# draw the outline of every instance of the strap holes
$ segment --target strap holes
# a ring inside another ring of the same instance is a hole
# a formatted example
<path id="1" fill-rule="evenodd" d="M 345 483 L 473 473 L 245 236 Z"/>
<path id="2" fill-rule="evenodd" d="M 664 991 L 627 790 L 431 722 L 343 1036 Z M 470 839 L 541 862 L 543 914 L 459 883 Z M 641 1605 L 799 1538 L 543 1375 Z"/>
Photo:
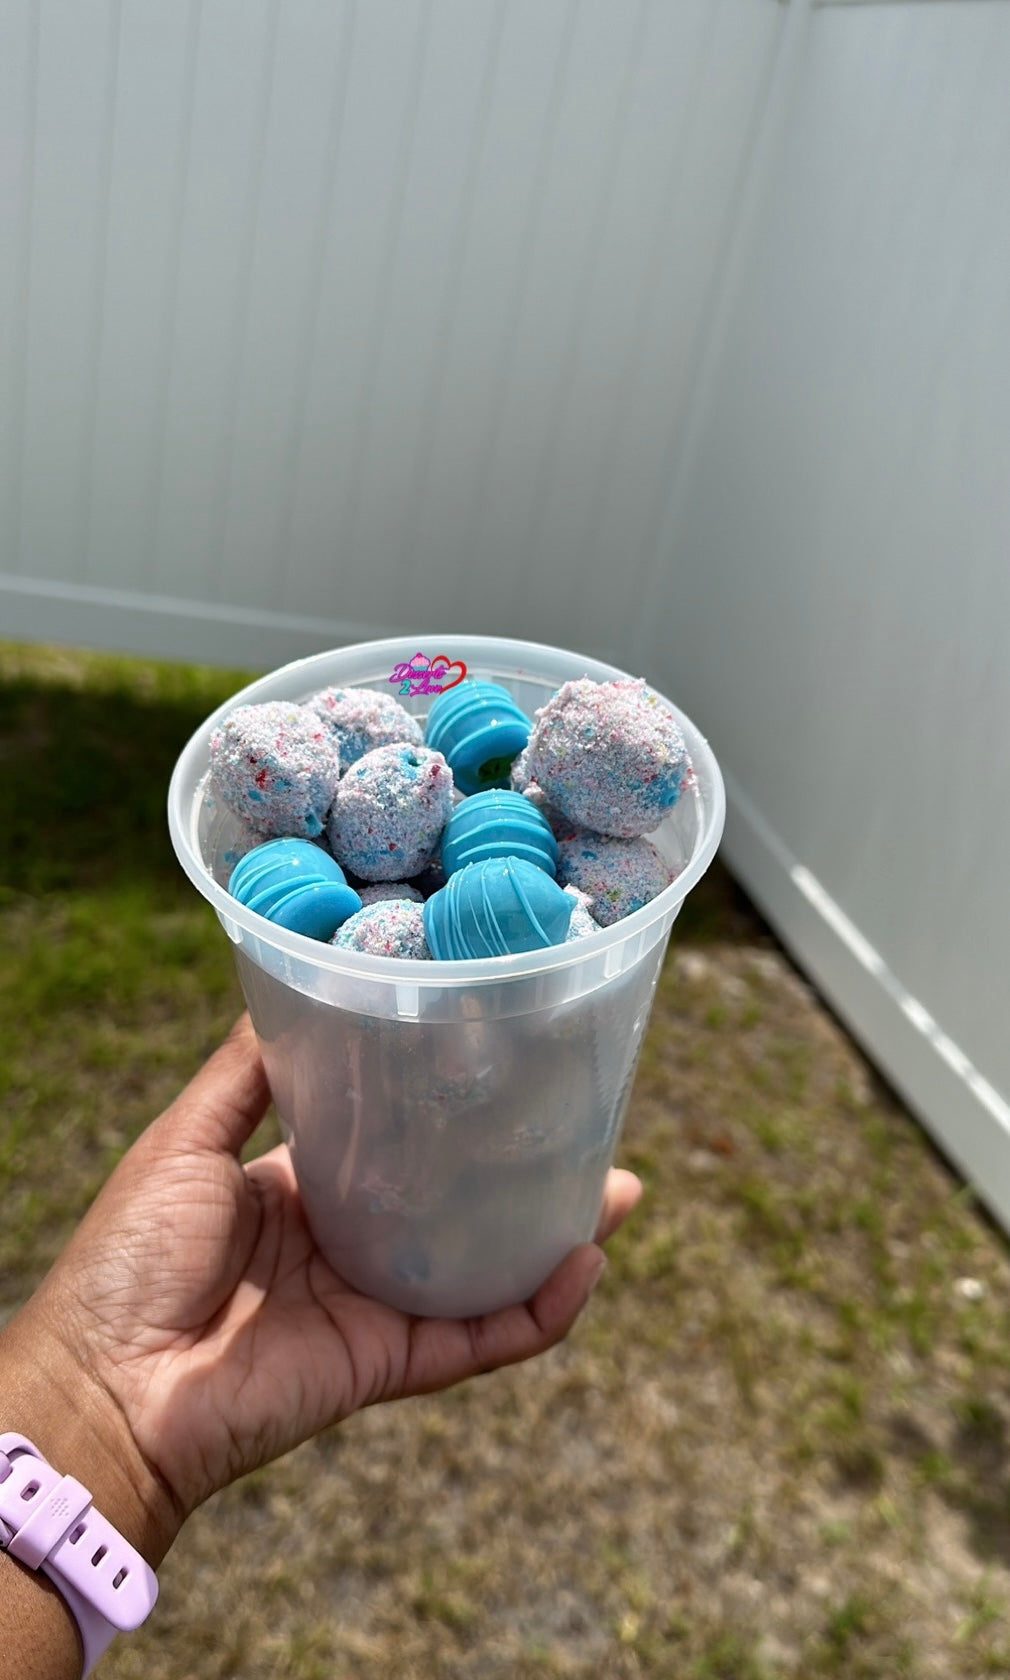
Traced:
<path id="1" fill-rule="evenodd" d="M 86 1531 L 86 1525 L 80 1522 L 73 1530 L 69 1537 L 69 1543 L 75 1545 Z"/>
<path id="2" fill-rule="evenodd" d="M 129 1572 L 127 1568 L 123 1567 L 118 1571 L 112 1583 L 114 1589 L 118 1588 L 127 1577 Z"/>
<path id="3" fill-rule="evenodd" d="M 98 1566 L 106 1554 L 108 1549 L 106 1545 L 101 1545 L 92 1556 L 91 1562 L 93 1566 Z"/>
<path id="4" fill-rule="evenodd" d="M 22 1500 L 27 1501 L 31 1499 L 38 1493 L 40 1485 L 37 1481 L 32 1481 L 22 1490 L 21 1495 Z"/>

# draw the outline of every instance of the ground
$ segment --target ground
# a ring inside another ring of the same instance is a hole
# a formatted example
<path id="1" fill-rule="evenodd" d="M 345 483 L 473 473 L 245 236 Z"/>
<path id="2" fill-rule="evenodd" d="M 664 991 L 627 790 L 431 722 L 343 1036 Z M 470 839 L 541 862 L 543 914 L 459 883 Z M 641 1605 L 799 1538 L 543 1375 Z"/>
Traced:
<path id="1" fill-rule="evenodd" d="M 653 1676 L 673 1680 L 977 1680 L 1010 1672 L 1010 1249 L 803 978 L 743 895 L 717 865 L 677 921 L 617 1159 L 646 1180 L 643 1205 L 613 1244 L 610 1271 L 568 1343 L 534 1365 L 496 1374 L 450 1393 L 364 1413 L 220 1495 L 192 1519 L 163 1568 L 161 1602 L 146 1629 L 116 1645 L 101 1672 L 116 1680 L 507 1680 Z M 241 676 L 0 644 L 0 1313 L 10 1314 L 43 1272 L 121 1151 L 218 1042 L 241 1005 L 226 939 L 171 857 L 163 812 L 173 758 L 206 712 L 240 684 Z"/>

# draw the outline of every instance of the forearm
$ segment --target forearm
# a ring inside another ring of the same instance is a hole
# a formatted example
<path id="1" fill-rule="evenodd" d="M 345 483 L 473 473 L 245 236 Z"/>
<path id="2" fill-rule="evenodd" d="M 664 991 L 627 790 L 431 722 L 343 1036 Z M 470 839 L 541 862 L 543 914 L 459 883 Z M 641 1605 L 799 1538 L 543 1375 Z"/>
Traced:
<path id="1" fill-rule="evenodd" d="M 51 1325 L 44 1290 L 0 1333 L 0 1433 L 11 1431 L 28 1437 L 56 1469 L 77 1479 L 90 1491 L 94 1505 L 155 1568 L 162 1561 L 180 1525 L 170 1498 L 139 1454 L 125 1419 L 109 1399 L 98 1376 L 75 1357 Z M 0 1680 L 80 1680 L 82 1669 L 81 1647 L 74 1618 L 49 1578 L 0 1552 Z"/>

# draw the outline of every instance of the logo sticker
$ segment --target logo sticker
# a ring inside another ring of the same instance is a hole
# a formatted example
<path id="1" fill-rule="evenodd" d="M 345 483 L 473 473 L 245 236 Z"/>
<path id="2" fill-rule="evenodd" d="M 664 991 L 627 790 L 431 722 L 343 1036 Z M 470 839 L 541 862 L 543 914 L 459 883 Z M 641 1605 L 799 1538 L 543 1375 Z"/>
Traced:
<path id="1" fill-rule="evenodd" d="M 399 686 L 399 695 L 413 698 L 422 695 L 435 695 L 443 693 L 456 686 L 465 679 L 467 672 L 465 663 L 459 660 L 451 661 L 446 654 L 440 653 L 431 658 L 418 651 L 410 661 L 396 665 L 388 681 Z"/>

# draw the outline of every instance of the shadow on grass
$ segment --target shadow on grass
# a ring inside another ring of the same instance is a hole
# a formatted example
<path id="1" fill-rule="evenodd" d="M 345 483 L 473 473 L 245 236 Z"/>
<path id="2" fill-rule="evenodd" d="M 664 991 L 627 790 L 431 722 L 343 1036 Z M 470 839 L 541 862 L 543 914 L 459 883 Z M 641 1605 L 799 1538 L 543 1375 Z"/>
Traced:
<path id="1" fill-rule="evenodd" d="M 167 894 L 191 892 L 174 857 L 167 830 L 166 801 L 169 778 L 180 750 L 208 713 L 246 680 L 238 673 L 187 672 L 178 667 L 135 667 L 133 662 L 95 661 L 95 675 L 88 670 L 87 686 L 5 671 L 0 649 L 0 892 L 38 896 L 61 891 L 98 891 L 130 880 L 155 885 Z M 147 678 L 145 693 L 138 674 Z"/>
<path id="2" fill-rule="evenodd" d="M 1010 1570 L 1010 1442 L 1003 1413 L 987 1399 L 972 1393 L 955 1408 L 955 1425 L 944 1451 L 914 1420 L 898 1415 L 889 1421 L 890 1448 L 920 1469 L 920 1473 L 951 1510 L 958 1512 L 965 1522 L 969 1544 L 982 1564 Z"/>
<path id="3" fill-rule="evenodd" d="M 941 1493 L 951 1507 L 960 1512 L 969 1526 L 970 1540 L 976 1555 L 985 1563 L 998 1564 L 1010 1571 L 1010 1458 L 1006 1424 L 1001 1413 L 988 1403 L 975 1401 L 963 1407 L 951 1445 L 952 1454 L 957 1468 L 950 1485 L 940 1487 Z"/>

